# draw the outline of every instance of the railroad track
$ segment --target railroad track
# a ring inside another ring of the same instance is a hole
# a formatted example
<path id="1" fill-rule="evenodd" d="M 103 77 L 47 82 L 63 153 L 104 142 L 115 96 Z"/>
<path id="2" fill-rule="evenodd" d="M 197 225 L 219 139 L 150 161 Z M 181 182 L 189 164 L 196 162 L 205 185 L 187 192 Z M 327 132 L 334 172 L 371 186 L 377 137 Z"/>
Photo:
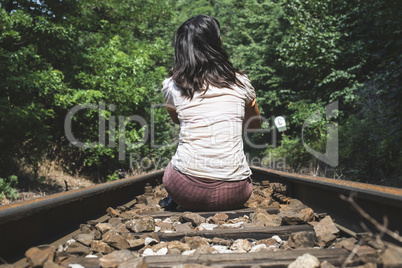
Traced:
<path id="1" fill-rule="evenodd" d="M 84 267 L 170 267 L 193 264 L 216 267 L 286 267 L 299 257 L 304 256 L 328 265 L 353 267 L 366 263 L 399 262 L 391 258 L 402 256 L 396 234 L 402 230 L 402 190 L 398 189 L 322 178 L 303 176 L 253 167 L 254 192 L 245 208 L 231 211 L 207 212 L 162 211 L 156 202 L 166 194 L 161 184 L 162 171 L 77 190 L 6 206 L 0 207 L 0 256 L 5 262 L 14 263 L 14 267 L 30 267 L 43 264 L 47 259 L 52 260 L 45 265 L 55 264 L 67 267 L 71 264 L 80 264 Z M 373 239 L 373 235 L 381 233 L 368 220 L 353 208 L 352 204 L 359 206 L 382 224 L 384 215 L 388 220 L 388 229 L 396 232 L 383 236 L 381 240 Z M 348 201 L 340 199 L 340 194 L 354 197 Z"/>

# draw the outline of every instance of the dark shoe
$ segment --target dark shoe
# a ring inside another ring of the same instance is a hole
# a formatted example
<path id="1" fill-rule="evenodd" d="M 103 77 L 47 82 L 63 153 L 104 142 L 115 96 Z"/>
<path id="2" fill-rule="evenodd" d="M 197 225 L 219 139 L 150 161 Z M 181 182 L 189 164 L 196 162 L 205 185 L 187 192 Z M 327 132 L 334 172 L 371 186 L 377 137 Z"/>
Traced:
<path id="1" fill-rule="evenodd" d="M 166 197 L 164 198 L 159 201 L 159 205 L 166 210 L 174 210 L 176 209 L 178 205 L 177 204 L 173 199 L 169 197 Z"/>

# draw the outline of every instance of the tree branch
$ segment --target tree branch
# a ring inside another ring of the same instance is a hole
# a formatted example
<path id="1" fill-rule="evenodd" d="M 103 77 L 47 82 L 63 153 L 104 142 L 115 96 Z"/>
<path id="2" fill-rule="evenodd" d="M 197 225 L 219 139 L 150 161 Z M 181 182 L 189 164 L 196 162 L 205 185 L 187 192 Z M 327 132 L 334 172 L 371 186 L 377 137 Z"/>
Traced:
<path id="1" fill-rule="evenodd" d="M 345 195 L 340 195 L 340 198 L 350 203 L 358 212 L 358 213 L 374 225 L 376 229 L 382 233 L 386 233 L 388 235 L 401 243 L 402 243 L 402 237 L 397 233 L 392 231 L 387 228 L 388 219 L 384 215 L 384 224 L 379 223 L 376 219 L 373 218 L 366 212 L 355 202 L 353 198 L 354 194 L 352 194 L 348 197 L 343 196 Z"/>

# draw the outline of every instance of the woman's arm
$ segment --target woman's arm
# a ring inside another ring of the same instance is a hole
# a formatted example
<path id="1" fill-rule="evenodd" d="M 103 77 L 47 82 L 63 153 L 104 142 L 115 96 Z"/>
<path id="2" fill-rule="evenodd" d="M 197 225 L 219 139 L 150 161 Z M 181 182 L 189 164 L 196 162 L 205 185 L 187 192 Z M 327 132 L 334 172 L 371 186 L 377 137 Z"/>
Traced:
<path id="1" fill-rule="evenodd" d="M 256 130 L 261 128 L 261 118 L 258 106 L 255 98 L 253 101 L 248 104 L 246 104 L 245 109 L 244 126 L 247 127 L 246 131 L 251 130 Z"/>
<path id="2" fill-rule="evenodd" d="M 178 115 L 175 109 L 169 105 L 165 105 L 168 112 L 173 122 L 177 124 L 180 124 L 180 122 L 178 118 Z"/>

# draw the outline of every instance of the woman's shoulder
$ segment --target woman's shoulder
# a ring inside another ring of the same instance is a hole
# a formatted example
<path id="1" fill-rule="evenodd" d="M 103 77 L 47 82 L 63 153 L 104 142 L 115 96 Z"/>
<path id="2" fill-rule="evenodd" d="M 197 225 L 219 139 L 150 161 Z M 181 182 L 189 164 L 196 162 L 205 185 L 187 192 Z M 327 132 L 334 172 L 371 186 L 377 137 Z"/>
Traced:
<path id="1" fill-rule="evenodd" d="M 164 80 L 162 84 L 163 86 L 161 90 L 165 101 L 167 103 L 174 103 L 172 102 L 178 103 L 182 102 L 181 90 L 177 87 L 175 83 L 171 77 L 169 77 Z"/>
<path id="2" fill-rule="evenodd" d="M 180 93 L 180 91 L 171 77 L 169 77 L 164 80 L 162 84 L 162 92 L 169 92 L 176 93 Z"/>
<path id="3" fill-rule="evenodd" d="M 240 73 L 236 73 L 236 77 L 238 80 L 239 81 L 244 85 L 244 89 L 247 90 L 254 90 L 253 85 L 252 87 L 251 81 L 247 75 L 248 74 Z"/>
<path id="4" fill-rule="evenodd" d="M 247 74 L 243 73 L 236 73 L 236 78 L 240 80 L 243 84 L 244 82 L 247 83 L 251 84 L 249 77 L 248 78 Z"/>
<path id="5" fill-rule="evenodd" d="M 167 89 L 173 85 L 174 83 L 174 82 L 172 78 L 173 77 L 169 77 L 165 79 L 162 83 L 162 91 L 166 90 Z"/>
<path id="6" fill-rule="evenodd" d="M 250 79 L 249 78 L 246 74 L 237 73 L 237 78 L 244 86 L 244 88 L 241 88 L 241 90 L 244 94 L 246 98 L 246 103 L 248 103 L 256 98 L 255 90 L 251 83 Z"/>

